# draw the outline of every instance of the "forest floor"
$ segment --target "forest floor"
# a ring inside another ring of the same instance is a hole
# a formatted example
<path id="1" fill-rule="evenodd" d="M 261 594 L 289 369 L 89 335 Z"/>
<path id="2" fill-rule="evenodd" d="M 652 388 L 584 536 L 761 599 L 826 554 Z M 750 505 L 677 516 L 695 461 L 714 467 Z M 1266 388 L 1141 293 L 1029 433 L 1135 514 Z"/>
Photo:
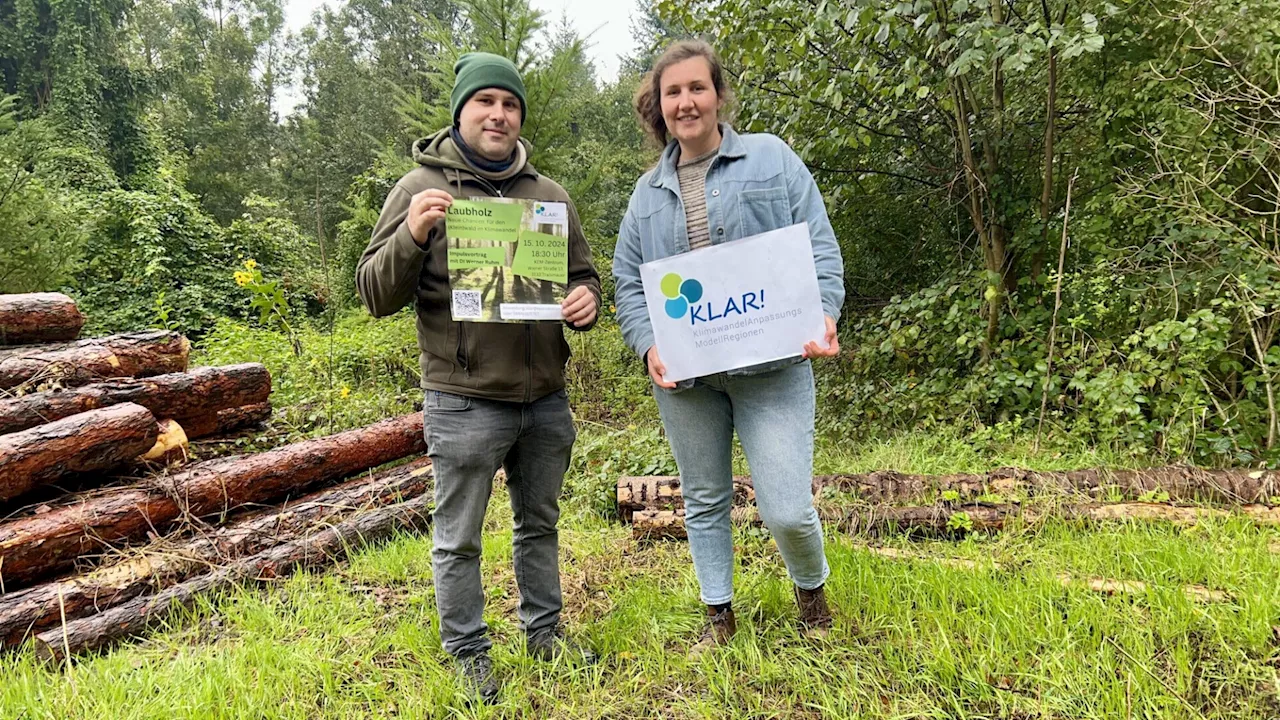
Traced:
<path id="1" fill-rule="evenodd" d="M 327 571 L 292 576 L 264 589 L 244 589 L 207 600 L 150 636 L 64 666 L 42 666 L 29 649 L 0 659 L 0 718 L 299 718 L 411 718 L 476 717 L 602 718 L 1259 718 L 1280 716 L 1280 532 L 1234 518 L 1185 527 L 1137 523 L 1087 526 L 1053 521 L 948 541 L 913 541 L 901 536 L 864 537 L 828 529 L 829 595 L 839 616 L 829 640 L 808 642 L 797 633 L 791 588 L 772 540 L 760 529 L 736 530 L 738 635 L 728 647 L 693 661 L 685 656 L 703 621 L 688 549 L 682 541 L 634 541 L 628 528 L 569 498 L 561 533 L 564 619 L 576 637 L 603 655 L 596 666 L 538 662 L 524 655 L 515 615 L 517 592 L 511 565 L 511 517 L 505 490 L 498 488 L 490 505 L 482 564 L 496 670 L 505 686 L 498 705 L 470 707 L 440 645 L 434 613 L 429 537 L 402 535 Z M 909 437 L 852 450 L 833 447 L 820 452 L 819 473 L 889 467 L 911 472 L 967 471 L 1009 464 L 1046 468 L 1105 464 L 1116 459 L 1087 454 L 1037 453 L 1024 445 L 990 456 L 958 444 L 940 451 L 936 437 Z M 1144 583 L 1111 595 L 1060 580 L 1063 575 Z M 1207 602 L 1183 591 L 1193 584 L 1226 594 Z"/>

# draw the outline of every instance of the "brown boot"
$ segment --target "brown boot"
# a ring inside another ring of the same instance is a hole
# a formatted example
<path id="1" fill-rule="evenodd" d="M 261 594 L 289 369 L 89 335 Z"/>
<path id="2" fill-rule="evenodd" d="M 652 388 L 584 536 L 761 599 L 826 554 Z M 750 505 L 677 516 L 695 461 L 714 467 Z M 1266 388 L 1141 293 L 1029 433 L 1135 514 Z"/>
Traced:
<path id="1" fill-rule="evenodd" d="M 811 590 L 803 590 L 797 587 L 795 589 L 800 618 L 800 627 L 802 635 L 811 639 L 825 638 L 830 632 L 833 622 L 833 617 L 826 601 L 824 586 Z"/>
<path id="2" fill-rule="evenodd" d="M 707 622 L 698 641 L 690 649 L 687 656 L 691 659 L 695 659 L 712 648 L 727 644 L 736 632 L 736 621 L 733 610 L 730 608 L 717 612 L 714 608 L 709 606 Z"/>

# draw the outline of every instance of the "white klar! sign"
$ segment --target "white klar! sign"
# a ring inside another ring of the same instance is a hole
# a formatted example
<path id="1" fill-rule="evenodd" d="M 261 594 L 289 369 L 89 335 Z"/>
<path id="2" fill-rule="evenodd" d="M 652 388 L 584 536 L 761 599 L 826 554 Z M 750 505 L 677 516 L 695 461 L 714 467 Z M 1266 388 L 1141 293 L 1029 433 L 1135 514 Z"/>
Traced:
<path id="1" fill-rule="evenodd" d="M 640 272 L 659 355 L 667 371 L 664 379 L 673 382 L 800 355 L 806 342 L 817 341 L 824 347 L 825 324 L 807 222 L 643 264 Z"/>

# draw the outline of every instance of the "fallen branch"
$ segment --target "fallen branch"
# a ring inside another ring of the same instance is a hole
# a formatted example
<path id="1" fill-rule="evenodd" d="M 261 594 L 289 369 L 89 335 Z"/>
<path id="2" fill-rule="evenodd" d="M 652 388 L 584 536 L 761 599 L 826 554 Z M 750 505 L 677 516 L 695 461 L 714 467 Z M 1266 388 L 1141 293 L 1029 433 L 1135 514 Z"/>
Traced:
<path id="1" fill-rule="evenodd" d="M 163 533 L 183 518 L 224 517 L 230 512 L 253 503 L 267 502 L 425 451 L 421 414 L 416 413 L 363 428 L 294 444 L 261 453 L 221 458 L 198 463 L 174 474 L 153 479 L 153 487 L 132 487 L 88 497 L 45 513 L 0 524 L 0 576 L 10 591 L 67 568 L 82 556 L 145 537 L 149 533 Z"/>
<path id="2" fill-rule="evenodd" d="M 180 608 L 189 606 L 201 595 L 228 589 L 243 582 L 279 578 L 297 570 L 336 562 L 354 549 L 382 539 L 399 529 L 422 530 L 430 521 L 429 496 L 421 495 L 405 502 L 370 510 L 313 534 L 268 549 L 201 576 L 173 586 L 151 596 L 139 597 L 95 615 L 73 620 L 35 636 L 36 656 L 49 661 L 60 661 L 73 654 L 104 647 L 123 638 L 141 633 Z"/>
<path id="3" fill-rule="evenodd" d="M 85 574 L 47 583 L 0 596 L 0 646 L 14 646 L 33 634 L 58 624 L 61 618 L 76 619 L 117 605 L 146 593 L 157 591 L 232 560 L 240 559 L 302 536 L 369 507 L 377 507 L 423 495 L 431 486 L 430 460 L 423 459 L 369 476 L 362 476 L 279 507 L 259 511 L 228 524 L 180 541 L 160 541 L 139 549 L 137 554 L 113 565 L 104 566 Z"/>

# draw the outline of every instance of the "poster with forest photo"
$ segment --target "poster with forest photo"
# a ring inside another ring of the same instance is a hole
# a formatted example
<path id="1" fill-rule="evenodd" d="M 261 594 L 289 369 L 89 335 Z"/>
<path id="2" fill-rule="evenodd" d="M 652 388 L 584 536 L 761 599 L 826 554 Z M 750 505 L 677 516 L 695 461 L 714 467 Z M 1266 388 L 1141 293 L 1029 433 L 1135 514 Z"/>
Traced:
<path id="1" fill-rule="evenodd" d="M 446 229 L 452 316 L 454 320 L 476 322 L 561 321 L 560 303 L 568 293 L 568 217 L 567 204 L 526 199 L 482 197 L 455 201 L 446 214 Z"/>

